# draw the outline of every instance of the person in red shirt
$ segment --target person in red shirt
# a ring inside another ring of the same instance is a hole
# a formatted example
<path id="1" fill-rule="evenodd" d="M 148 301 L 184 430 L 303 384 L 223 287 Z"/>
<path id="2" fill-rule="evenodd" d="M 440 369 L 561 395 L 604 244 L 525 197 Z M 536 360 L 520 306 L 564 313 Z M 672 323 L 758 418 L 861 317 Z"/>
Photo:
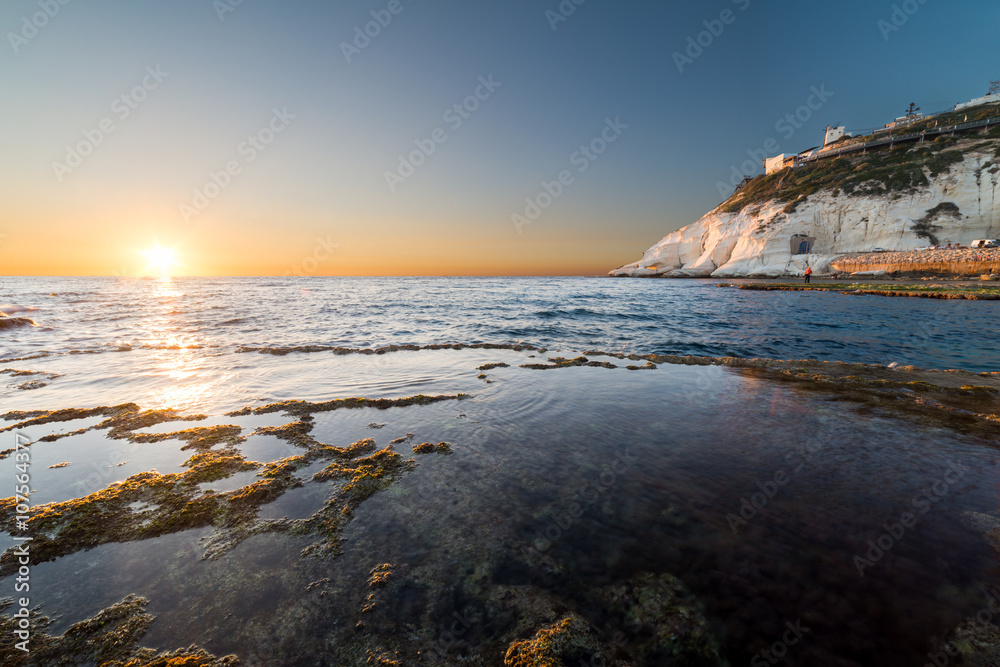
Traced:
<path id="1" fill-rule="evenodd" d="M 804 280 L 805 284 L 810 284 L 811 280 L 811 276 L 813 272 L 811 268 L 807 266 L 807 267 L 804 274 Z"/>

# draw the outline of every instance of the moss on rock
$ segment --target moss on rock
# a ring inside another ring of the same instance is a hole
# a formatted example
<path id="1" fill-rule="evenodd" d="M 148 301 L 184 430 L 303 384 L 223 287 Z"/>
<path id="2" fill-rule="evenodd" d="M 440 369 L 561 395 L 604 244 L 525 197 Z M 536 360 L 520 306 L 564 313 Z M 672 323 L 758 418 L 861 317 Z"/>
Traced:
<path id="1" fill-rule="evenodd" d="M 240 663 L 236 656 L 216 657 L 195 646 L 170 652 L 159 652 L 137 646 L 155 618 L 144 609 L 148 603 L 146 599 L 130 595 L 91 618 L 72 625 L 61 637 L 46 634 L 53 621 L 36 610 L 30 611 L 32 631 L 28 653 L 16 649 L 12 638 L 18 622 L 9 615 L 0 616 L 0 633 L 5 639 L 0 645 L 0 663 L 8 667 L 27 667 L 31 665 L 67 666 L 85 664 L 96 664 L 105 667 L 237 667 Z"/>

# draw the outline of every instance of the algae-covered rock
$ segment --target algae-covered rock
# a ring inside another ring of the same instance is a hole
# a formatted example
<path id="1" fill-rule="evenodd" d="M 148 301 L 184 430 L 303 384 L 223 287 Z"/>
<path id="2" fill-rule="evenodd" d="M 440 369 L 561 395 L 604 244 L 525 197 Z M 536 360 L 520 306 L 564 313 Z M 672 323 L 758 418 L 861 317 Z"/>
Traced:
<path id="1" fill-rule="evenodd" d="M 549 359 L 550 364 L 523 364 L 519 367 L 534 370 L 544 370 L 584 366 L 591 367 L 600 367 L 610 369 L 614 369 L 618 367 L 608 362 L 602 362 L 592 361 L 585 356 L 581 356 L 573 359 L 558 357 Z"/>
<path id="2" fill-rule="evenodd" d="M 35 610 L 30 611 L 31 635 L 28 645 L 29 651 L 25 652 L 15 646 L 14 632 L 19 622 L 9 615 L 0 616 L 0 633 L 5 639 L 0 645 L 0 663 L 7 667 L 18 667 L 32 665 L 60 666 L 67 665 L 94 664 L 111 667 L 235 667 L 240 664 L 236 656 L 216 657 L 195 646 L 165 653 L 139 648 L 138 644 L 149 628 L 155 617 L 145 611 L 148 600 L 130 594 L 122 601 L 100 612 L 95 616 L 73 625 L 61 636 L 50 636 L 46 632 L 52 621 Z M 9 607 L 10 602 L 6 601 L 3 607 Z"/>
<path id="3" fill-rule="evenodd" d="M 1000 628 L 991 624 L 984 624 L 973 621 L 968 621 L 957 629 L 952 643 L 960 656 L 961 664 L 973 667 L 995 667 L 1000 664 Z"/>
<path id="4" fill-rule="evenodd" d="M 625 663 L 608 661 L 614 659 L 601 644 L 587 621 L 575 614 L 570 613 L 554 624 L 539 630 L 532 639 L 513 642 L 507 650 L 504 661 L 505 667 L 561 667 L 580 664 L 624 665 Z"/>
<path id="5" fill-rule="evenodd" d="M 441 442 L 437 444 L 426 442 L 413 447 L 414 454 L 424 454 L 439 453 L 447 455 L 452 453 L 452 449 L 450 444 L 446 442 Z"/>
<path id="6" fill-rule="evenodd" d="M 704 666 L 726 664 L 720 656 L 718 643 L 711 630 L 699 602 L 676 577 L 666 574 L 656 575 L 644 574 L 623 584 L 608 587 L 604 592 L 606 602 L 614 614 L 623 617 L 624 626 L 632 639 L 628 647 L 628 653 L 642 664 Z"/>

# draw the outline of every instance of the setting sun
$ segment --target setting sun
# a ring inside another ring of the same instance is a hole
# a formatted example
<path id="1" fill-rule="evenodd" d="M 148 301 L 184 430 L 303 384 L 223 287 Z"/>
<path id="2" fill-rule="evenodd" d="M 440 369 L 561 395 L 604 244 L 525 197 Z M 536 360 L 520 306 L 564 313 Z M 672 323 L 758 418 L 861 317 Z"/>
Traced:
<path id="1" fill-rule="evenodd" d="M 169 275 L 171 267 L 177 265 L 176 252 L 174 249 L 162 247 L 158 244 L 153 247 L 142 252 L 148 263 L 144 273 L 155 273 L 159 275 Z"/>

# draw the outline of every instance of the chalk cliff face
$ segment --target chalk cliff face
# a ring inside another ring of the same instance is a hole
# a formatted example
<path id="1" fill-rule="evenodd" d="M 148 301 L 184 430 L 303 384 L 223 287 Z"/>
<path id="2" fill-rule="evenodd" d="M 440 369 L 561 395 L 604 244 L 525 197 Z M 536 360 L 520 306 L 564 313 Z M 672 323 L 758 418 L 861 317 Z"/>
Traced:
<path id="1" fill-rule="evenodd" d="M 908 194 L 892 193 L 875 196 L 855 196 L 826 189 L 809 195 L 794 211 L 785 213 L 786 203 L 776 200 L 748 205 L 737 213 L 725 213 L 725 203 L 697 222 L 672 233 L 646 251 L 641 260 L 610 272 L 612 276 L 725 277 L 801 275 L 808 264 L 817 273 L 826 272 L 834 259 L 844 253 L 868 251 L 878 247 L 893 250 L 910 250 L 931 244 L 928 236 L 918 237 L 917 230 L 932 234 L 940 243 L 969 243 L 975 239 L 1000 237 L 1000 202 L 997 197 L 1000 171 L 996 141 L 962 140 L 963 156 L 947 170 L 933 177 L 929 168 L 922 168 L 929 183 Z M 797 236 L 815 238 L 810 255 L 792 255 L 792 239 Z"/>

